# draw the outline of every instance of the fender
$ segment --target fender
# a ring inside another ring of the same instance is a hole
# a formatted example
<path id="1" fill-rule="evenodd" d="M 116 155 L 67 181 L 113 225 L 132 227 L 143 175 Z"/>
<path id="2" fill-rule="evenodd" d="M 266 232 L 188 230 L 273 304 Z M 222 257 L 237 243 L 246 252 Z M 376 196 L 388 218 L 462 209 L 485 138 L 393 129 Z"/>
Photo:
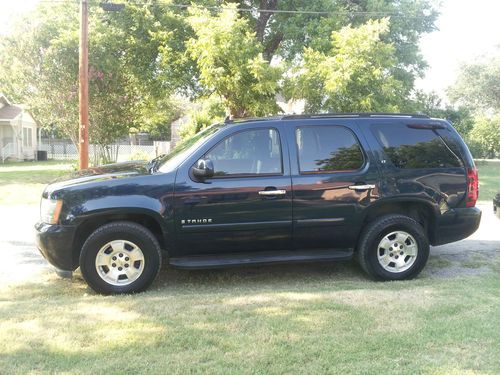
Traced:
<path id="1" fill-rule="evenodd" d="M 111 196 L 87 200 L 76 206 L 72 206 L 65 216 L 62 220 L 64 224 L 77 226 L 86 221 L 98 218 L 109 216 L 145 215 L 152 218 L 160 226 L 164 239 L 171 234 L 171 229 L 169 223 L 173 220 L 172 210 L 162 205 L 160 201 L 149 196 L 137 195 L 129 196 Z"/>

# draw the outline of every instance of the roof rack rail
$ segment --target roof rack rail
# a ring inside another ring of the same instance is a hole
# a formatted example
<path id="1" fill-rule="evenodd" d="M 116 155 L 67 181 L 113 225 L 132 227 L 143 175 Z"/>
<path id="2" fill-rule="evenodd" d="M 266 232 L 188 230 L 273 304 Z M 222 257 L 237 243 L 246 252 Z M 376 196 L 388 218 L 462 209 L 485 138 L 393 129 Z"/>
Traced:
<path id="1" fill-rule="evenodd" d="M 248 117 L 236 118 L 228 116 L 227 116 L 224 121 L 225 124 L 240 123 L 249 122 L 264 121 L 279 120 L 283 117 L 281 116 L 258 117 Z"/>
<path id="2" fill-rule="evenodd" d="M 374 117 L 372 118 L 381 117 L 389 117 L 420 118 L 430 118 L 428 115 L 419 113 L 395 113 L 373 112 L 361 112 L 357 113 L 330 113 L 312 114 L 290 115 L 285 115 L 280 118 L 285 119 L 298 119 L 321 118 L 353 118 L 351 117 L 365 118 Z"/>

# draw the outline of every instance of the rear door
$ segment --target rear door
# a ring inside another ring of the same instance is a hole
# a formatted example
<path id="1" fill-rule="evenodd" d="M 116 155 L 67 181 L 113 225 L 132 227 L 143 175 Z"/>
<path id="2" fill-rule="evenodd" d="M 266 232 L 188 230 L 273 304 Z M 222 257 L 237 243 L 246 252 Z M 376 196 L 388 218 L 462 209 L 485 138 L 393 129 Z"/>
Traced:
<path id="1" fill-rule="evenodd" d="M 354 246 L 361 226 L 361 211 L 378 198 L 378 183 L 379 177 L 378 168 L 371 160 L 371 154 L 364 140 L 357 136 L 357 128 L 353 121 L 348 122 L 340 120 L 336 122 L 301 123 L 295 120 L 287 129 L 290 148 L 293 194 L 293 241 L 296 249 L 330 248 L 349 248 Z"/>

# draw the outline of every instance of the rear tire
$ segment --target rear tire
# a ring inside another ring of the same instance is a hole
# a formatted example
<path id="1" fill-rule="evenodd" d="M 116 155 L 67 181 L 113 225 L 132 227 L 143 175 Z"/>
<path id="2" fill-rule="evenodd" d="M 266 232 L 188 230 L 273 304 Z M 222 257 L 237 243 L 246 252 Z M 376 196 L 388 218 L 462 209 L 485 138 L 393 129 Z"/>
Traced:
<path id="1" fill-rule="evenodd" d="M 422 270 L 427 262 L 429 254 L 429 243 L 423 227 L 412 218 L 402 215 L 387 215 L 379 218 L 369 223 L 362 232 L 357 249 L 358 260 L 363 270 L 376 280 L 402 280 L 415 278 Z"/>
<path id="2" fill-rule="evenodd" d="M 112 294 L 135 293 L 143 291 L 149 287 L 158 274 L 161 264 L 161 250 L 157 240 L 153 234 L 143 226 L 130 222 L 114 222 L 100 227 L 90 235 L 83 245 L 80 257 L 80 267 L 82 275 L 90 287 L 100 294 Z"/>

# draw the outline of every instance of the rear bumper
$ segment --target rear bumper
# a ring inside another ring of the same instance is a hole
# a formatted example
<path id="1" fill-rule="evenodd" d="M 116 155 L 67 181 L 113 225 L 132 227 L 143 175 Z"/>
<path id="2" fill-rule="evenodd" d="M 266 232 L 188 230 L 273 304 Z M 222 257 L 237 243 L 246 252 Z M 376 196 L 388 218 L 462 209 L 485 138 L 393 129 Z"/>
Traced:
<path id="1" fill-rule="evenodd" d="M 53 225 L 42 223 L 38 223 L 35 225 L 36 235 L 36 243 L 38 248 L 42 254 L 52 265 L 61 270 L 68 271 L 72 271 L 76 269 L 78 264 L 77 260 L 73 259 L 73 246 L 76 227 L 71 226 Z"/>
<path id="2" fill-rule="evenodd" d="M 467 238 L 477 230 L 479 226 L 481 218 L 481 211 L 476 207 L 469 208 L 459 208 L 453 209 L 441 215 L 437 220 L 436 227 L 433 240 L 431 244 L 435 246 L 457 241 Z"/>

